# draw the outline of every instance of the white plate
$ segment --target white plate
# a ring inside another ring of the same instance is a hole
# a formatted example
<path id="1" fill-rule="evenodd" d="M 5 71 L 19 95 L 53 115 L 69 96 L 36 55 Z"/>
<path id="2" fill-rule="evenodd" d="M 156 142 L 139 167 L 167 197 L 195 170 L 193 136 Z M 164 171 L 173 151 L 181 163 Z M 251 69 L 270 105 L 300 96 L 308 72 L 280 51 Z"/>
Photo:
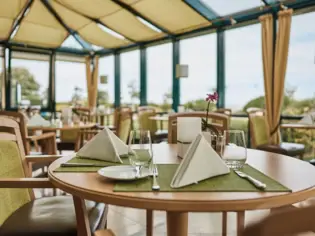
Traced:
<path id="1" fill-rule="evenodd" d="M 136 171 L 134 167 L 132 166 L 124 165 L 120 165 L 122 166 L 112 166 L 101 168 L 103 169 L 98 170 L 98 174 L 104 177 L 115 180 L 132 180 L 145 178 L 151 175 L 149 169 L 143 167 L 142 169 L 141 167 L 141 172 L 140 177 L 136 178 Z"/>

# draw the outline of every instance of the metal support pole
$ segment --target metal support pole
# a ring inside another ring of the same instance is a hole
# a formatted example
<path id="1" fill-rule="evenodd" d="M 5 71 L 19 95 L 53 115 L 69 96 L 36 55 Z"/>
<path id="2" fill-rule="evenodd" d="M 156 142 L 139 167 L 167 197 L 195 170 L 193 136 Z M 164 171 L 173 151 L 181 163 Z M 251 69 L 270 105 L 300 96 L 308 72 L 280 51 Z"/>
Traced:
<path id="1" fill-rule="evenodd" d="M 217 107 L 220 108 L 224 108 L 225 106 L 225 34 L 224 30 L 219 29 L 217 32 L 217 91 L 219 95 L 219 98 L 217 103 Z"/>
<path id="2" fill-rule="evenodd" d="M 173 81 L 172 92 L 173 102 L 172 107 L 175 112 L 179 111 L 178 110 L 178 106 L 180 105 L 180 79 L 178 78 L 176 78 L 176 65 L 180 63 L 180 44 L 179 40 L 174 40 L 172 44 L 173 48 L 172 56 L 173 58 L 172 68 L 173 70 Z"/>
<path id="3" fill-rule="evenodd" d="M 8 53 L 7 66 L 8 66 L 7 70 L 6 81 L 6 100 L 5 98 L 6 106 L 6 110 L 10 110 L 11 108 L 11 59 L 12 53 L 11 49 L 7 49 L 9 50 Z"/>
<path id="4" fill-rule="evenodd" d="M 146 49 L 145 47 L 141 47 L 140 52 L 140 106 L 146 106 L 147 104 L 147 76 L 146 53 Z"/>
<path id="5" fill-rule="evenodd" d="M 114 54 L 114 59 L 115 83 L 115 99 L 114 104 L 115 108 L 116 108 L 120 107 L 121 97 L 121 92 L 120 75 L 120 55 L 121 54 L 118 53 Z"/>

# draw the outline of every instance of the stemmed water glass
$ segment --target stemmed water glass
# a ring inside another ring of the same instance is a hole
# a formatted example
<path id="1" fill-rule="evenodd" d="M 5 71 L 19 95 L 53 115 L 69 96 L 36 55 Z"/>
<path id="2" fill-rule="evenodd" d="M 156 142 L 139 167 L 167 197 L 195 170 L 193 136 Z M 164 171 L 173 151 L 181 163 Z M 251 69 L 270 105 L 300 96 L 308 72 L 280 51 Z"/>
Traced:
<path id="1" fill-rule="evenodd" d="M 150 131 L 146 130 L 131 130 L 129 138 L 128 153 L 130 164 L 135 168 L 136 172 L 136 177 L 140 177 L 141 175 L 141 171 L 142 167 L 148 167 L 151 163 L 153 157 L 152 144 L 151 138 Z"/>
<path id="2" fill-rule="evenodd" d="M 222 158 L 229 167 L 233 169 L 239 169 L 243 167 L 246 161 L 247 157 L 247 151 L 245 138 L 244 131 L 240 130 L 226 130 L 225 132 L 224 130 L 223 141 L 221 147 L 221 156 Z"/>

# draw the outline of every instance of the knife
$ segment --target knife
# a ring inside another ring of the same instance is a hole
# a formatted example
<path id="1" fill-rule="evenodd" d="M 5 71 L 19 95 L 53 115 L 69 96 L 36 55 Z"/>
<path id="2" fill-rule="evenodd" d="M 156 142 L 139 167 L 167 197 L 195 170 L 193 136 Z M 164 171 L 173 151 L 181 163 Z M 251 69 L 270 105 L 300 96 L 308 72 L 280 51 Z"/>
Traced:
<path id="1" fill-rule="evenodd" d="M 105 167 L 107 166 L 103 164 L 99 164 L 85 163 L 63 163 L 59 166 L 64 167 Z"/>

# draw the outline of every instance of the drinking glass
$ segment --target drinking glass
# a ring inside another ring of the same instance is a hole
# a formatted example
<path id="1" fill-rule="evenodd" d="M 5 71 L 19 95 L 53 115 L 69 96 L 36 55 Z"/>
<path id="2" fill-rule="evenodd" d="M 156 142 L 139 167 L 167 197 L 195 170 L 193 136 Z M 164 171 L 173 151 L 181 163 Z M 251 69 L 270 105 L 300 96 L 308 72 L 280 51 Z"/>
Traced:
<path id="1" fill-rule="evenodd" d="M 142 167 L 149 167 L 150 164 L 153 157 L 152 144 L 150 132 L 149 130 L 132 130 L 130 133 L 129 140 L 128 153 L 130 164 L 135 167 L 136 172 L 136 176 L 140 176 Z"/>
<path id="2" fill-rule="evenodd" d="M 244 131 L 240 130 L 227 130 L 229 131 L 224 131 L 224 136 L 223 134 L 224 139 L 221 146 L 221 157 L 230 168 L 235 169 L 239 169 L 243 167 L 246 161 L 247 157 L 247 151 L 245 139 Z"/>

